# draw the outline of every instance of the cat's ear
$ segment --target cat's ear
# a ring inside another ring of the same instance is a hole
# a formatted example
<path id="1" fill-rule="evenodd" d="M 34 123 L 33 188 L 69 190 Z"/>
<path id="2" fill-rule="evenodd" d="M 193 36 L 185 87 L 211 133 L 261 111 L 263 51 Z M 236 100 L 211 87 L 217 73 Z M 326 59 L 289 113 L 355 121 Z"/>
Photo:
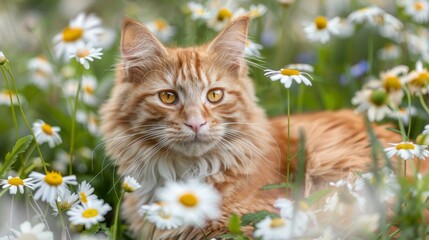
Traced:
<path id="1" fill-rule="evenodd" d="M 129 80 L 137 79 L 141 79 L 141 76 L 149 71 L 163 60 L 167 53 L 165 48 L 151 32 L 149 29 L 142 24 L 134 20 L 126 18 L 123 23 L 122 27 L 121 42 L 121 47 L 122 61 L 125 72 L 125 78 Z"/>
<path id="2" fill-rule="evenodd" d="M 250 18 L 247 16 L 242 16 L 233 21 L 233 22 L 220 33 L 217 36 L 208 46 L 208 52 L 211 54 L 215 54 L 216 58 L 222 61 L 233 73 L 238 75 L 243 68 L 245 68 L 244 56 L 244 52 L 247 40 L 247 35 L 249 22 Z"/>

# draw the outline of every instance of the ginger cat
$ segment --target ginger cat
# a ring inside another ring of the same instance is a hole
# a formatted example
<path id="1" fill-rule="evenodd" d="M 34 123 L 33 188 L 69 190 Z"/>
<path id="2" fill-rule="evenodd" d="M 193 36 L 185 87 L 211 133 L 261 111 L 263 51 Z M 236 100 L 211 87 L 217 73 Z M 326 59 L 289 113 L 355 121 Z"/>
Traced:
<path id="1" fill-rule="evenodd" d="M 257 103 L 252 82 L 248 75 L 248 69 L 243 58 L 249 20 L 246 16 L 234 21 L 211 42 L 203 46 L 184 48 L 166 48 L 141 24 L 129 19 L 124 21 L 122 32 L 122 62 L 118 65 L 116 82 L 110 98 L 102 109 L 102 131 L 107 142 L 106 151 L 117 166 L 119 175 L 132 175 L 142 184 L 142 189 L 126 196 L 122 214 L 134 232 L 138 236 L 143 227 L 143 219 L 138 213 L 139 206 L 153 201 L 154 192 L 167 181 L 195 178 L 201 178 L 218 189 L 222 198 L 222 217 L 217 221 L 209 222 L 203 230 L 208 239 L 226 232 L 230 213 L 242 214 L 263 210 L 274 211 L 273 202 L 279 197 L 284 197 L 284 190 L 259 191 L 264 185 L 284 182 L 286 178 L 287 117 L 279 117 L 269 120 Z M 306 139 L 306 157 L 305 192 L 311 192 L 314 188 L 345 177 L 352 171 L 365 171 L 371 162 L 370 145 L 362 117 L 349 110 L 296 115 L 291 117 L 291 156 L 298 150 L 300 128 L 304 130 Z M 206 238 L 198 228 L 187 227 L 169 231 L 157 231 L 154 239 L 201 239 Z M 381 143 L 401 141 L 400 135 L 385 130 L 385 126 L 375 126 L 374 130 Z M 295 170 L 296 162 L 292 162 L 291 171 Z"/>

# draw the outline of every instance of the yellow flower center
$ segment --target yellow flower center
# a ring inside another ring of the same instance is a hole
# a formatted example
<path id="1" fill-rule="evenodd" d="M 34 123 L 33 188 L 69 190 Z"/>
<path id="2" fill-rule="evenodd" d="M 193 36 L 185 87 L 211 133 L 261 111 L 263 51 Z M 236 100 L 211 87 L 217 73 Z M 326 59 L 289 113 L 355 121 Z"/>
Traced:
<path id="1" fill-rule="evenodd" d="M 408 143 L 402 143 L 398 144 L 395 148 L 398 150 L 402 150 L 400 149 L 407 150 L 414 150 L 415 148 L 414 144 Z"/>
<path id="2" fill-rule="evenodd" d="M 82 212 L 82 217 L 87 218 L 91 218 L 95 217 L 99 214 L 97 209 L 91 208 L 89 208 Z"/>
<path id="3" fill-rule="evenodd" d="M 58 207 L 61 211 L 66 211 L 70 209 L 72 207 L 70 203 L 66 202 L 63 202 L 59 204 Z"/>
<path id="4" fill-rule="evenodd" d="M 133 192 L 134 190 L 135 189 L 128 184 L 126 183 L 123 184 L 123 189 L 127 192 Z"/>
<path id="5" fill-rule="evenodd" d="M 164 20 L 158 19 L 159 20 L 155 20 L 154 23 L 156 29 L 160 31 L 162 31 L 166 29 L 168 25 Z"/>
<path id="6" fill-rule="evenodd" d="M 375 105 L 379 107 L 385 105 L 387 101 L 387 95 L 385 91 L 381 90 L 375 90 L 370 94 L 369 99 L 369 101 Z"/>
<path id="7" fill-rule="evenodd" d="M 20 178 L 18 177 L 14 177 L 8 180 L 8 184 L 16 186 L 22 186 L 24 185 L 24 181 Z"/>
<path id="8" fill-rule="evenodd" d="M 91 95 L 94 93 L 94 89 L 90 86 L 84 86 L 84 92 Z"/>
<path id="9" fill-rule="evenodd" d="M 422 11 L 424 8 L 424 4 L 421 2 L 415 2 L 414 5 L 415 10 L 420 11 Z"/>
<path id="10" fill-rule="evenodd" d="M 402 85 L 398 77 L 394 76 L 387 76 L 385 80 L 383 85 L 386 91 L 389 92 L 393 90 L 394 91 L 400 90 Z"/>
<path id="11" fill-rule="evenodd" d="M 67 27 L 63 30 L 62 35 L 64 43 L 65 42 L 74 42 L 82 38 L 84 32 L 82 28 L 73 28 Z"/>
<path id="12" fill-rule="evenodd" d="M 272 228 L 276 228 L 284 226 L 286 223 L 284 219 L 280 218 L 274 218 L 276 219 L 272 219 L 270 226 Z"/>
<path id="13" fill-rule="evenodd" d="M 84 48 L 82 49 L 78 49 L 76 53 L 76 56 L 79 58 L 84 58 L 90 55 L 91 53 L 88 49 Z"/>
<path id="14" fill-rule="evenodd" d="M 314 21 L 315 24 L 317 29 L 320 30 L 322 30 L 326 28 L 328 23 L 328 22 L 327 18 L 322 16 L 318 16 Z"/>
<path id="15" fill-rule="evenodd" d="M 410 81 L 410 84 L 414 85 L 418 87 L 423 87 L 429 84 L 429 72 L 425 72 L 427 71 L 423 72 L 420 72 L 418 76 Z"/>
<path id="16" fill-rule="evenodd" d="M 289 76 L 298 75 L 300 74 L 300 71 L 299 70 L 291 69 L 281 69 L 280 72 L 283 75 Z"/>
<path id="17" fill-rule="evenodd" d="M 52 171 L 48 173 L 47 173 L 44 179 L 44 181 L 48 184 L 52 186 L 57 186 L 61 185 L 63 181 L 62 178 L 61 174 L 58 172 Z"/>
<path id="18" fill-rule="evenodd" d="M 233 15 L 231 11 L 230 10 L 226 8 L 221 8 L 223 9 L 220 9 L 217 15 L 217 19 L 218 21 L 222 21 L 226 20 L 231 19 Z"/>
<path id="19" fill-rule="evenodd" d="M 81 201 L 81 202 L 86 203 L 88 202 L 87 196 L 84 192 L 80 192 L 82 193 L 79 193 Z"/>
<path id="20" fill-rule="evenodd" d="M 51 125 L 44 123 L 43 123 L 41 127 L 42 130 L 45 134 L 49 135 L 53 135 L 53 133 L 54 133 Z"/>
<path id="21" fill-rule="evenodd" d="M 179 202 L 185 206 L 188 207 L 194 207 L 198 204 L 198 200 L 197 196 L 196 196 L 192 193 L 186 193 L 182 195 L 181 195 L 179 199 Z"/>

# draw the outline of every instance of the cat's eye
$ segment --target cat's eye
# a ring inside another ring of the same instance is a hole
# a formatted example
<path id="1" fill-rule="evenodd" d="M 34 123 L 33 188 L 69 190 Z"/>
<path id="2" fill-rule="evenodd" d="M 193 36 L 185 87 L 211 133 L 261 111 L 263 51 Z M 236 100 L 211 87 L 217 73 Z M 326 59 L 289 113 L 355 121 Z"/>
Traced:
<path id="1" fill-rule="evenodd" d="M 221 89 L 211 89 L 207 94 L 207 100 L 212 103 L 216 103 L 220 102 L 223 98 L 224 94 L 224 91 Z"/>
<path id="2" fill-rule="evenodd" d="M 175 104 L 177 101 L 177 94 L 173 91 L 163 91 L 159 93 L 159 97 L 162 102 L 166 104 Z"/>

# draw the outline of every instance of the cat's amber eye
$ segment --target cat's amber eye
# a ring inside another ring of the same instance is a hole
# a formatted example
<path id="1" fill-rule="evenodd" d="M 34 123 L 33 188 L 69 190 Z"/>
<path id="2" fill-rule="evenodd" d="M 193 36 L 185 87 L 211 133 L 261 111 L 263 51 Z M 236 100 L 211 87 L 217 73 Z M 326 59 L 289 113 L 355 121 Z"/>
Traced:
<path id="1" fill-rule="evenodd" d="M 159 93 L 159 97 L 162 102 L 166 104 L 175 104 L 177 100 L 177 94 L 173 91 L 163 91 Z"/>
<path id="2" fill-rule="evenodd" d="M 224 91 L 221 89 L 213 89 L 208 92 L 207 97 L 208 101 L 212 103 L 216 103 L 220 102 L 223 98 L 224 94 Z"/>

